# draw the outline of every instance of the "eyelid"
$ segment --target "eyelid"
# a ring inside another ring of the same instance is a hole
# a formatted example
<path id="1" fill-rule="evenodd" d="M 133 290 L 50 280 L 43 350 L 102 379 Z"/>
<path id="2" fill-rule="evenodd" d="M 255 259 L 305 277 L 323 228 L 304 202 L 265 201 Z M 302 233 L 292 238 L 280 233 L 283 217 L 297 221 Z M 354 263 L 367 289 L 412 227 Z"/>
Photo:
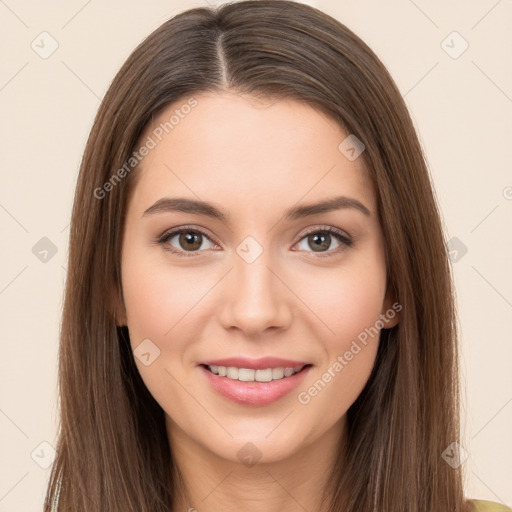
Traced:
<path id="1" fill-rule="evenodd" d="M 327 232 L 332 234 L 336 234 L 343 238 L 348 242 L 353 242 L 351 235 L 345 231 L 330 225 L 315 225 L 306 229 L 301 235 L 298 241 L 302 240 L 306 236 L 312 233 L 323 232 Z"/>
<path id="2" fill-rule="evenodd" d="M 213 240 L 216 238 L 205 228 L 194 225 L 184 224 L 186 225 L 181 225 L 166 229 L 162 234 L 157 237 L 160 239 L 166 237 L 171 234 L 176 234 L 181 231 L 185 231 L 187 230 L 200 232 L 209 238 Z"/>

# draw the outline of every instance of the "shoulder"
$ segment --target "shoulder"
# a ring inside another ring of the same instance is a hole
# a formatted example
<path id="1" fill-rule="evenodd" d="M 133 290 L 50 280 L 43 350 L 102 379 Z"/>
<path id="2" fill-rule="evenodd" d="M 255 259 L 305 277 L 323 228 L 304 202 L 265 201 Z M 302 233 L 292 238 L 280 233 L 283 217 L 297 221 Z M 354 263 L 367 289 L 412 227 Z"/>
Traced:
<path id="1" fill-rule="evenodd" d="M 502 504 L 493 501 L 481 500 L 468 500 L 469 506 L 468 512 L 512 512 L 512 508 Z"/>

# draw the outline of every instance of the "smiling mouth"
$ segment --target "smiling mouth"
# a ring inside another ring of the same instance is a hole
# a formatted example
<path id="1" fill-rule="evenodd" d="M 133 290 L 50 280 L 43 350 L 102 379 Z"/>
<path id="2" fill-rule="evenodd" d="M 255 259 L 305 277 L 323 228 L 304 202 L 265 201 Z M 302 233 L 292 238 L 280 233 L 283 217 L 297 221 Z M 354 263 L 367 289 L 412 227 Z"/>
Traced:
<path id="1" fill-rule="evenodd" d="M 311 367 L 311 364 L 307 364 L 294 367 L 280 367 L 261 369 L 253 369 L 221 366 L 217 365 L 201 365 L 215 375 L 237 381 L 246 382 L 257 382 L 266 383 L 287 378 L 298 373 L 307 367 Z"/>

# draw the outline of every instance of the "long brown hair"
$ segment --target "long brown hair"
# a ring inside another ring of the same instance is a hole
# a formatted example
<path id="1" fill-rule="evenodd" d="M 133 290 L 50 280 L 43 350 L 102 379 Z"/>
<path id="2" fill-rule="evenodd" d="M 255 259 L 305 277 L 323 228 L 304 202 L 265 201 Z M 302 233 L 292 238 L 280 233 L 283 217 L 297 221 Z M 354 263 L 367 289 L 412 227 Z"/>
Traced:
<path id="1" fill-rule="evenodd" d="M 286 0 L 248 0 L 211 8 L 193 8 L 165 22 L 138 46 L 115 77 L 99 109 L 86 146 L 78 178 L 70 232 L 69 259 L 61 333 L 59 367 L 61 417 L 56 459 L 53 466 L 44 511 L 49 512 L 61 482 L 58 511 L 170 512 L 181 485 L 166 434 L 163 411 L 150 394 L 136 369 L 126 328 L 117 327 L 113 303 L 122 297 L 120 258 L 125 209 L 138 168 L 127 166 L 151 120 L 171 103 L 190 100 L 194 94 L 227 90 L 274 99 L 293 98 L 323 111 L 364 143 L 363 161 L 375 186 L 379 215 L 385 241 L 389 283 L 402 307 L 398 326 L 382 330 L 376 362 L 367 385 L 348 412 L 348 442 L 343 448 L 343 467 L 335 467 L 325 494 L 330 499 L 330 512 L 461 512 L 464 504 L 461 470 L 446 463 L 441 453 L 459 438 L 459 397 L 456 320 L 452 279 L 441 221 L 425 159 L 402 96 L 384 66 L 367 45 L 340 22 L 314 8 Z"/>

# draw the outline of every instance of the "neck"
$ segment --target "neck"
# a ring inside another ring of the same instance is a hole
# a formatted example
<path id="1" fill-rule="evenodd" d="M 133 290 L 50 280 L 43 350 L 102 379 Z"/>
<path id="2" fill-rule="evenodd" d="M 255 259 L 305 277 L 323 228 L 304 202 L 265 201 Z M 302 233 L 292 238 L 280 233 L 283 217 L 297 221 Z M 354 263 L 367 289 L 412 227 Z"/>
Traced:
<path id="1" fill-rule="evenodd" d="M 205 510 L 212 512 L 237 512 L 241 510 L 248 512 L 295 512 L 300 509 L 312 512 L 327 512 L 328 502 L 322 503 L 322 495 L 330 479 L 332 469 L 338 457 L 338 449 L 340 438 L 346 438 L 346 423 L 344 417 L 320 438 L 309 444 L 305 444 L 297 451 L 283 459 L 247 465 L 237 460 L 229 460 L 219 456 L 203 446 L 196 443 L 172 421 L 167 418 L 167 427 L 173 459 L 181 477 L 183 488 L 179 490 L 172 512 L 201 512 Z"/>

